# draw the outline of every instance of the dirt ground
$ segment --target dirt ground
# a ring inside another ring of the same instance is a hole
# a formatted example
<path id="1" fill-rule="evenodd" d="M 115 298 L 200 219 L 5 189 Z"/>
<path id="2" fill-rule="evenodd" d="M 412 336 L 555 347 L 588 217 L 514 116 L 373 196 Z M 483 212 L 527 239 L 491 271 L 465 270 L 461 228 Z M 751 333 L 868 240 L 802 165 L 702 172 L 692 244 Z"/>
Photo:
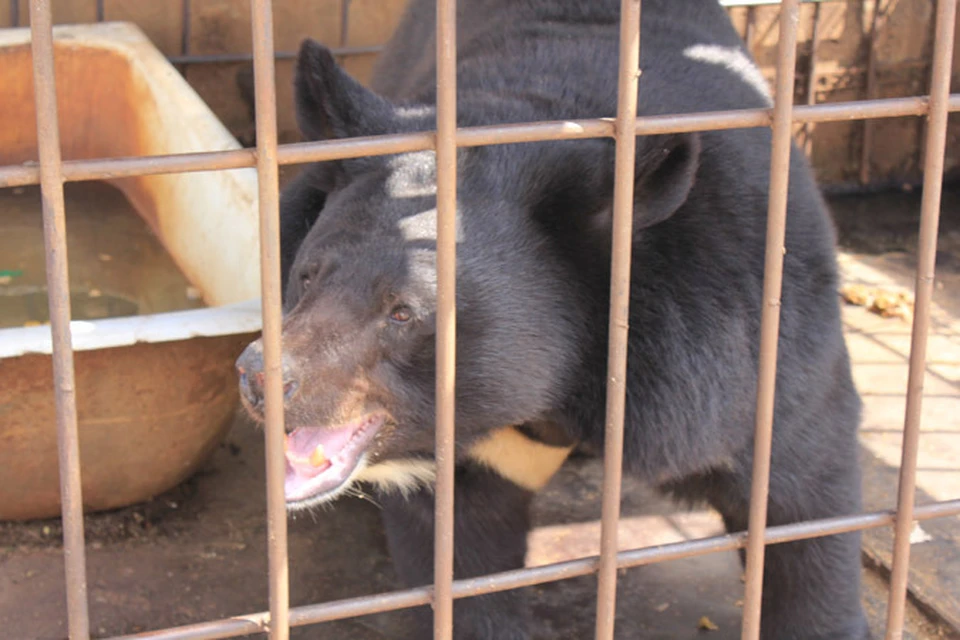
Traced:
<path id="1" fill-rule="evenodd" d="M 91 514 L 86 521 L 88 576 L 92 631 L 96 637 L 108 637 L 266 610 L 268 601 L 263 447 L 260 433 L 239 416 L 228 438 L 199 473 L 180 487 L 145 504 L 105 514 Z M 739 562 L 733 552 L 649 566 L 620 573 L 617 639 L 739 638 L 742 590 Z M 327 512 L 290 521 L 291 600 L 294 606 L 396 589 L 375 503 L 349 497 Z M 58 520 L 27 523 L 0 523 L 0 640 L 50 640 L 66 638 L 61 532 Z M 932 414 L 930 438 L 943 437 L 929 454 L 943 457 L 934 465 L 921 464 L 920 501 L 960 497 L 960 423 L 954 415 L 960 399 L 960 355 L 948 350 L 960 340 L 960 189 L 946 193 L 938 265 L 947 285 L 937 289 L 938 319 L 933 332 L 947 347 L 937 347 L 931 371 L 936 394 L 924 409 Z M 867 508 L 891 508 L 896 493 L 896 425 L 903 422 L 902 406 L 889 403 L 902 389 L 903 362 L 890 360 L 884 374 L 872 374 L 877 359 L 862 340 L 909 334 L 909 324 L 901 318 L 883 318 L 862 307 L 845 309 L 858 383 L 868 404 L 863 435 Z M 915 192 L 832 199 L 844 252 L 842 263 L 848 280 L 862 282 L 876 272 L 890 276 L 885 286 L 901 286 L 913 262 L 919 197 Z M 527 564 L 532 566 L 596 553 L 598 548 L 601 468 L 596 461 L 574 460 L 538 499 Z M 906 638 L 960 638 L 950 623 L 953 604 L 960 596 L 955 576 L 960 576 L 960 519 L 923 524 L 930 541 L 917 545 L 914 554 L 920 564 L 911 577 L 912 601 Z M 720 520 L 710 511 L 681 512 L 629 479 L 625 484 L 620 541 L 624 549 L 694 538 L 721 532 Z M 592 637 L 596 580 L 592 576 L 520 590 L 530 601 L 538 624 L 537 637 L 570 640 Z M 881 634 L 886 606 L 889 528 L 865 536 L 865 600 L 875 631 Z M 377 640 L 403 637 L 402 614 L 383 614 L 296 630 L 293 638 Z M 714 631 L 697 628 L 704 615 L 717 627 Z"/>

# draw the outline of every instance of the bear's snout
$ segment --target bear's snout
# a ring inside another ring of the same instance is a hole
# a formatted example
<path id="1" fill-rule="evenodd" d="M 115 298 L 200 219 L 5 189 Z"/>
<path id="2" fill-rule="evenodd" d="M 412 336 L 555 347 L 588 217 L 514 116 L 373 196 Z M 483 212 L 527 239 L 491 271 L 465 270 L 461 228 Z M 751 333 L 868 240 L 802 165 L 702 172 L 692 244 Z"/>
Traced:
<path id="1" fill-rule="evenodd" d="M 265 379 L 262 341 L 258 339 L 247 346 L 235 363 L 239 379 L 239 386 L 240 394 L 249 406 L 258 413 L 262 413 L 265 389 Z M 300 386 L 291 360 L 285 353 L 281 359 L 284 400 L 285 404 L 293 397 Z"/>

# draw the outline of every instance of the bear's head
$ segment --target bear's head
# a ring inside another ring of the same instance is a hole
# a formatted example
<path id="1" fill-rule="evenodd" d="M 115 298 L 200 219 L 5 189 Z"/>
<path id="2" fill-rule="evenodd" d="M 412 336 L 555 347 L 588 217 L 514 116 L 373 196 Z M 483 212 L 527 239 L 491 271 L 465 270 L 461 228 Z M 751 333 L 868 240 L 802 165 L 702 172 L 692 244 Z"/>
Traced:
<path id="1" fill-rule="evenodd" d="M 436 402 L 437 278 L 436 164 L 432 150 L 316 163 L 305 167 L 280 197 L 284 315 L 282 331 L 286 440 L 286 499 L 292 510 L 334 499 L 362 480 L 403 489 L 432 481 Z M 503 440 L 495 447 L 489 443 L 509 425 L 533 424 L 565 434 L 572 444 L 576 425 L 565 425 L 557 412 L 580 374 L 585 350 L 606 327 L 598 327 L 595 308 L 605 306 L 608 292 L 592 290 L 585 272 L 609 272 L 614 156 L 611 140 L 584 140 L 461 148 L 458 152 L 456 235 L 456 438 L 458 455 L 480 455 L 496 466 L 498 457 L 522 454 L 519 448 Z M 434 130 L 436 110 L 429 104 L 393 104 L 359 84 L 338 67 L 329 50 L 308 39 L 299 52 L 295 84 L 298 123 L 307 140 L 325 140 Z M 695 176 L 699 146 L 695 135 L 647 137 L 638 146 L 635 218 L 638 230 L 666 219 L 682 204 Z M 251 416 L 262 418 L 263 392 L 262 345 L 257 340 L 238 359 L 242 397 Z M 488 118 L 482 100 L 461 104 L 461 123 Z M 563 444 L 564 434 L 552 433 L 554 444 Z"/>

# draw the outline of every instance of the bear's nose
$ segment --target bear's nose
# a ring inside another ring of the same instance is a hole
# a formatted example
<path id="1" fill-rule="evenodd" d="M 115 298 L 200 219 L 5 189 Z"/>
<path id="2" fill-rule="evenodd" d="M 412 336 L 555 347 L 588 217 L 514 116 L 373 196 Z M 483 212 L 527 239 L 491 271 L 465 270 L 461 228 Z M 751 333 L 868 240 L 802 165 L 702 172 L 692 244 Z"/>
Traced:
<path id="1" fill-rule="evenodd" d="M 236 362 L 236 367 L 239 378 L 239 390 L 246 401 L 254 408 L 262 411 L 263 407 L 265 380 L 262 340 L 256 340 L 247 346 Z M 282 375 L 285 403 L 294 396 L 299 386 L 289 359 L 285 353 L 282 358 Z"/>

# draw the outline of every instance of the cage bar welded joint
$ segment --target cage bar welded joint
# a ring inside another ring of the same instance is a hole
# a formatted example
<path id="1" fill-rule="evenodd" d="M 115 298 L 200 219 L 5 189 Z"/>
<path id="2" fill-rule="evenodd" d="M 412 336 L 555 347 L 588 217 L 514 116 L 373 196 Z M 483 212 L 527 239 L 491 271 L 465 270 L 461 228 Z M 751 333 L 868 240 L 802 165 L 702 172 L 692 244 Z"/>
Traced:
<path id="1" fill-rule="evenodd" d="M 256 166 L 260 182 L 261 260 L 266 377 L 270 611 L 129 636 L 133 638 L 228 638 L 269 630 L 272 640 L 286 639 L 291 627 L 428 604 L 435 606 L 435 638 L 451 638 L 453 600 L 599 572 L 597 638 L 612 638 L 616 569 L 747 547 L 748 559 L 743 637 L 758 637 L 763 546 L 896 524 L 896 539 L 886 638 L 901 638 L 909 554 L 909 533 L 914 521 L 960 515 L 960 499 L 914 506 L 917 442 L 945 147 L 947 114 L 960 110 L 960 95 L 949 95 L 950 61 L 957 0 L 939 0 L 930 96 L 825 104 L 792 106 L 799 4 L 809 0 L 785 0 L 782 4 L 776 97 L 773 108 L 636 118 L 640 0 L 624 0 L 617 118 L 456 128 L 454 0 L 437 0 L 438 131 L 285 145 L 277 142 L 271 0 L 251 0 L 258 136 L 256 149 L 132 158 L 61 161 L 57 125 L 50 0 L 30 0 L 40 165 L 0 167 L 0 187 L 40 184 L 43 200 L 60 459 L 70 639 L 89 639 L 80 482 L 63 209 L 63 182 Z M 545 140 L 614 137 L 617 143 L 617 174 L 630 173 L 633 138 L 638 135 L 751 127 L 773 126 L 771 180 L 756 430 L 756 462 L 749 531 L 621 552 L 616 546 L 622 437 L 623 366 L 627 323 L 625 292 L 629 292 L 629 205 L 629 180 L 618 179 L 611 287 L 611 332 L 607 427 L 609 456 L 605 464 L 601 556 L 453 581 L 453 393 L 454 385 L 456 148 Z M 282 382 L 280 376 L 280 315 L 277 165 L 435 149 L 438 168 L 438 285 L 442 301 L 438 310 L 437 451 L 439 464 L 434 585 L 290 609 L 282 474 Z M 925 149 L 925 178 L 903 457 L 897 511 L 867 513 L 764 528 L 776 346 L 791 125 L 920 115 L 929 119 Z M 772 0 L 720 2 L 729 6 L 781 4 Z M 184 1 L 185 25 L 190 4 Z"/>

